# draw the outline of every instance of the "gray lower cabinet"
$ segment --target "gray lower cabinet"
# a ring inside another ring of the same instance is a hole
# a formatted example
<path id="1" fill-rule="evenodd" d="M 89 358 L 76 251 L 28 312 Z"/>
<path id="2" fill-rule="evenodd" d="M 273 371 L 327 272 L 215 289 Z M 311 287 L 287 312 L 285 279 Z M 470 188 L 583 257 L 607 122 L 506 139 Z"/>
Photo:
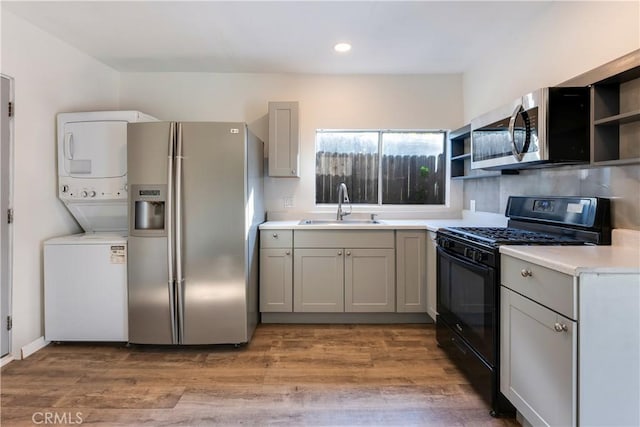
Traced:
<path id="1" fill-rule="evenodd" d="M 396 312 L 419 312 L 423 313 L 427 311 L 427 304 L 428 298 L 427 291 L 426 240 L 425 231 L 396 231 L 396 264 L 397 268 L 396 277 Z"/>
<path id="2" fill-rule="evenodd" d="M 260 254 L 260 312 L 292 312 L 293 307 L 292 300 L 292 279 L 293 269 L 292 250 L 288 248 L 284 249 L 276 248 L 278 249 L 261 249 Z"/>
<path id="3" fill-rule="evenodd" d="M 307 249 L 295 249 L 294 258 L 294 280 L 293 291 L 294 297 L 293 308 L 294 312 L 344 312 L 344 253 L 343 249 L 324 248 L 320 249 L 305 248 Z"/>
<path id="4" fill-rule="evenodd" d="M 296 230 L 294 241 L 293 290 L 293 312 L 353 312 L 358 313 L 395 312 L 395 242 L 393 230 L 345 230 Z"/>
<path id="5" fill-rule="evenodd" d="M 293 312 L 393 312 L 395 308 L 395 262 L 393 249 L 306 248 L 294 250 L 294 280 L 293 291 L 294 297 Z"/>
<path id="6" fill-rule="evenodd" d="M 437 251 L 436 232 L 429 231 L 427 239 L 427 313 L 435 322 L 437 314 Z"/>
<path id="7" fill-rule="evenodd" d="M 500 390 L 532 425 L 573 426 L 577 425 L 577 339 L 578 335 L 576 301 L 577 289 L 574 277 L 548 268 L 506 255 L 501 255 L 501 341 L 500 345 L 501 367 Z"/>
<path id="8" fill-rule="evenodd" d="M 503 253 L 501 257 L 501 293 L 500 390 L 531 425 L 606 427 L 611 426 L 640 426 L 640 414 L 637 406 L 640 399 L 640 330 L 638 273 L 610 267 L 576 270 L 577 275 L 570 275 L 526 259 L 517 258 Z"/>
<path id="9" fill-rule="evenodd" d="M 577 394 L 576 390 L 577 366 L 577 323 L 547 308 L 504 287 L 501 287 L 502 347 L 502 355 L 501 390 L 528 421 L 535 425 L 566 426 L 575 426 L 577 422 L 576 417 Z"/>
<path id="10" fill-rule="evenodd" d="M 260 230 L 260 275 L 259 296 L 261 312 L 292 312 L 293 306 L 292 299 L 293 259 L 293 234 L 292 230 L 281 229 L 283 230 Z"/>
<path id="11" fill-rule="evenodd" d="M 344 268 L 345 292 L 345 312 L 395 312 L 395 255 L 393 249 L 345 249 Z"/>

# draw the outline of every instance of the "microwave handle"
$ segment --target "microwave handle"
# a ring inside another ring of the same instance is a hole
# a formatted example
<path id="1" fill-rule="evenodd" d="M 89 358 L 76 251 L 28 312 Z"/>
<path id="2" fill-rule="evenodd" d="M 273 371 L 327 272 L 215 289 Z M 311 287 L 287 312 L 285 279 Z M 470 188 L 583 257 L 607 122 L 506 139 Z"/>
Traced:
<path id="1" fill-rule="evenodd" d="M 511 145 L 513 155 L 518 161 L 522 161 L 524 154 L 518 150 L 515 141 L 515 123 L 519 114 L 524 110 L 522 104 L 518 104 L 515 109 L 511 116 L 509 123 L 508 131 L 508 135 L 509 141 Z"/>

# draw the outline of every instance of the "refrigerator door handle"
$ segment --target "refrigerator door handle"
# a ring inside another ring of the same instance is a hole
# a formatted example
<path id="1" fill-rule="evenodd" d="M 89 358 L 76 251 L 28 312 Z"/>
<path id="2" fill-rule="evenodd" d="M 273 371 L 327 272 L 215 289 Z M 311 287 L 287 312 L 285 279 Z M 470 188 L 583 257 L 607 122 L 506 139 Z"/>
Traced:
<path id="1" fill-rule="evenodd" d="M 184 299 L 183 295 L 184 281 L 182 250 L 182 200 L 183 196 L 182 179 L 183 153 L 182 126 L 181 122 L 177 124 L 175 163 L 175 239 L 176 265 L 177 308 L 178 320 L 179 342 L 182 343 L 184 339 Z"/>
<path id="2" fill-rule="evenodd" d="M 171 122 L 170 126 L 168 144 L 167 181 L 167 202 L 166 217 L 167 239 L 167 247 L 168 285 L 170 310 L 172 341 L 173 344 L 178 344 L 178 340 L 176 322 L 176 301 L 175 288 L 176 284 L 175 267 L 174 241 L 173 237 L 174 231 L 173 215 L 171 207 L 173 202 L 174 155 L 175 151 L 175 123 Z"/>

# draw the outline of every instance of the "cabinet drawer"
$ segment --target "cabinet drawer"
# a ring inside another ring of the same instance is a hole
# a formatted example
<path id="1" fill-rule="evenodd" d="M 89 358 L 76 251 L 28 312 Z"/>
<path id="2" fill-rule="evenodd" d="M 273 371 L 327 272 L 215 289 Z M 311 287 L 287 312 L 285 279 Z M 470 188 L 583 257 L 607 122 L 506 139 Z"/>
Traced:
<path id="1" fill-rule="evenodd" d="M 260 230 L 260 248 L 291 248 L 293 239 L 293 230 L 274 229 L 276 230 Z"/>
<path id="2" fill-rule="evenodd" d="M 501 279 L 502 285 L 531 299 L 573 320 L 577 320 L 576 287 L 574 277 L 542 266 L 505 255 L 501 255 Z"/>
<path id="3" fill-rule="evenodd" d="M 296 230 L 295 235 L 295 248 L 302 248 L 394 248 L 394 230 L 369 230 L 365 231 L 357 230 Z"/>

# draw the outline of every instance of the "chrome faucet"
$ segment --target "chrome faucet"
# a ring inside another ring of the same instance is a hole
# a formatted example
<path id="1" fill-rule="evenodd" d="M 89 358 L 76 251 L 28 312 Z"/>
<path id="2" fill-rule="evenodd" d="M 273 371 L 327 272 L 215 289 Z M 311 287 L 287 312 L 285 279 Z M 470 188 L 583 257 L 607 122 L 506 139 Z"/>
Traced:
<path id="1" fill-rule="evenodd" d="M 349 199 L 347 187 L 344 182 L 339 184 L 338 189 L 338 202 L 337 215 L 336 219 L 339 221 L 343 221 L 343 217 L 351 214 L 351 204 Z M 342 206 L 343 203 L 349 203 L 349 212 L 344 212 Z"/>

